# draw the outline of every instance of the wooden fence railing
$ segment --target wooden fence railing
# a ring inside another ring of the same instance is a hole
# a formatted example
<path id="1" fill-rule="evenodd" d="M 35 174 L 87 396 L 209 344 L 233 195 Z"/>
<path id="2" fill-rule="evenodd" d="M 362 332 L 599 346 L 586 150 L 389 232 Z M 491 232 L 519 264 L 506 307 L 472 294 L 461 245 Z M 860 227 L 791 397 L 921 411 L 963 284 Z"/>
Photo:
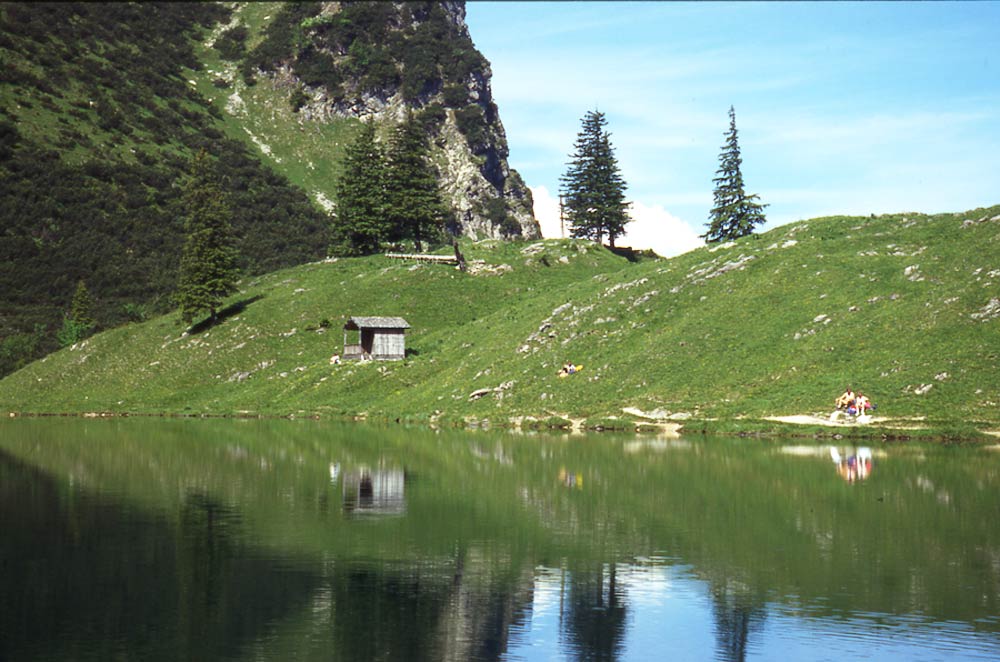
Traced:
<path id="1" fill-rule="evenodd" d="M 385 256 L 391 259 L 400 259 L 420 261 L 449 264 L 457 264 L 458 260 L 455 256 L 443 255 L 419 254 L 386 253 Z"/>

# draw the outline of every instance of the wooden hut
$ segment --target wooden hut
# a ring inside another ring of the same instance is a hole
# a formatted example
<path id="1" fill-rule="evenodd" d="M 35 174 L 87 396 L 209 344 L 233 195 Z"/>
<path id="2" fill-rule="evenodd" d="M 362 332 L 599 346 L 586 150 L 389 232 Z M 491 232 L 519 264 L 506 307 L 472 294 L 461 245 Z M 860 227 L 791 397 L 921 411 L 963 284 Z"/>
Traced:
<path id="1" fill-rule="evenodd" d="M 374 359 L 379 360 L 401 360 L 405 358 L 405 330 L 411 327 L 402 317 L 352 317 L 344 324 L 344 350 L 342 358 L 348 360 Z M 351 338 L 358 341 L 350 344 Z"/>

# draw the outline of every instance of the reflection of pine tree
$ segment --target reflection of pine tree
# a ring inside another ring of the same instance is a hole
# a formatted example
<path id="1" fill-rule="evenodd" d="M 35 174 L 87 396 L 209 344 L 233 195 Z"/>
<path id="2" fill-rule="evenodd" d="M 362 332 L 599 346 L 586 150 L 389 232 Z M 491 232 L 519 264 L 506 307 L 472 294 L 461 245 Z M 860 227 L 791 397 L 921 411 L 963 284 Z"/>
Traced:
<path id="1" fill-rule="evenodd" d="M 568 603 L 564 608 L 563 632 L 571 644 L 572 654 L 576 660 L 597 661 L 609 661 L 618 659 L 623 650 L 626 628 L 627 608 L 622 589 L 616 583 L 616 565 L 612 563 L 606 566 L 602 565 L 592 572 L 578 571 L 573 572 Z"/>
<path id="2" fill-rule="evenodd" d="M 762 599 L 728 582 L 724 584 L 717 584 L 712 587 L 713 606 L 716 622 L 716 632 L 718 648 L 718 658 L 727 662 L 742 662 L 746 659 L 750 633 L 759 629 L 765 618 L 766 612 Z"/>

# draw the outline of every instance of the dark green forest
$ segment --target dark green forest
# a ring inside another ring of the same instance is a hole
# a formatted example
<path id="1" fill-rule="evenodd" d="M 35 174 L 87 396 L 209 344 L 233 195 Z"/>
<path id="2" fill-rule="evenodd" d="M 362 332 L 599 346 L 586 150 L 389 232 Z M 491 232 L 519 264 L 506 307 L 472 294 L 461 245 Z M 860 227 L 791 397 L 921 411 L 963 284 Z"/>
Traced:
<path id="1" fill-rule="evenodd" d="M 232 224 L 241 272 L 249 276 L 324 257 L 329 240 L 327 216 L 316 209 L 301 190 L 264 164 L 242 143 L 224 136 L 218 111 L 189 87 L 183 71 L 200 67 L 192 43 L 210 26 L 227 19 L 229 9 L 217 3 L 2 3 L 0 11 L 0 173 L 0 376 L 58 347 L 57 333 L 80 281 L 92 296 L 96 331 L 172 309 L 183 239 L 184 215 L 180 196 L 194 152 L 207 151 L 234 209 Z"/>
<path id="2" fill-rule="evenodd" d="M 463 81 L 473 72 L 483 70 L 488 64 L 467 36 L 461 36 L 449 22 L 445 10 L 437 2 L 411 2 L 397 7 L 393 3 L 373 2 L 345 3 L 337 14 L 321 14 L 322 3 L 318 2 L 287 3 L 269 26 L 266 39 L 243 58 L 244 77 L 252 78 L 257 69 L 269 71 L 292 55 L 293 70 L 304 84 L 324 87 L 336 101 L 361 92 L 392 94 L 400 88 L 408 101 L 415 101 L 441 90 L 446 81 Z M 469 100 L 457 87 L 448 91 L 445 101 L 457 109 Z M 333 54 L 350 57 L 338 64 Z M 238 54 L 241 49 L 228 47 L 230 54 Z"/>

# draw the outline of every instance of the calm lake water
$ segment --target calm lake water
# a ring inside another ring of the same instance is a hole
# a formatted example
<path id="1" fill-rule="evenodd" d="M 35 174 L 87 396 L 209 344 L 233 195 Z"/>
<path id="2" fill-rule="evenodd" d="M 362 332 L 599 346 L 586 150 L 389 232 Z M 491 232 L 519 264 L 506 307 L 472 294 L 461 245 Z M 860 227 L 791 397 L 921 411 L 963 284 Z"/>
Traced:
<path id="1" fill-rule="evenodd" d="M 0 422 L 0 660 L 177 660 L 1000 660 L 1000 452 L 981 448 L 878 444 L 866 449 L 800 441 L 613 436 L 558 436 L 351 426 L 305 421 L 15 419 Z"/>

